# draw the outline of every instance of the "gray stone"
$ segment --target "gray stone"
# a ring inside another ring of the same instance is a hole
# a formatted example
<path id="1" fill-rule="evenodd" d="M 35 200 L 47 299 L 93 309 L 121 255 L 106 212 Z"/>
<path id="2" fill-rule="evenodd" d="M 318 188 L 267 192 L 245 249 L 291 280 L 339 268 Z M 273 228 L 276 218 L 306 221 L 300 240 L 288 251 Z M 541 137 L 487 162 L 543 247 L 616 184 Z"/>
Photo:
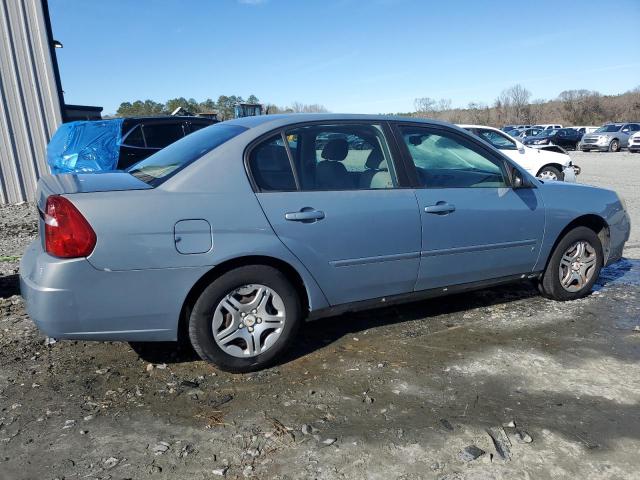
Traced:
<path id="1" fill-rule="evenodd" d="M 474 445 L 471 445 L 466 447 L 458 453 L 458 457 L 465 462 L 469 462 L 474 460 L 485 454 L 485 451 Z"/>

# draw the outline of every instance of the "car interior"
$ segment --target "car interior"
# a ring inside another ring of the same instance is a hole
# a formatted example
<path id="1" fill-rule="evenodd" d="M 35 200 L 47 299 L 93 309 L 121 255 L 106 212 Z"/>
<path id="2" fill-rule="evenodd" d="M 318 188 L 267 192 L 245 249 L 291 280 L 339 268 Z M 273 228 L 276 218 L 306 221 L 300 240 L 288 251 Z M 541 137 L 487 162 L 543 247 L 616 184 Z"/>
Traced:
<path id="1" fill-rule="evenodd" d="M 288 132 L 286 136 L 288 144 L 299 178 L 301 190 L 349 190 L 393 188 L 397 183 L 395 174 L 390 168 L 389 154 L 380 130 L 376 127 L 368 125 L 342 125 L 340 126 L 315 126 L 301 127 Z M 252 151 L 250 159 L 250 167 L 255 181 L 260 190 L 273 191 L 290 191 L 296 189 L 295 182 L 288 159 L 287 151 L 282 138 L 278 135 L 261 144 Z"/>

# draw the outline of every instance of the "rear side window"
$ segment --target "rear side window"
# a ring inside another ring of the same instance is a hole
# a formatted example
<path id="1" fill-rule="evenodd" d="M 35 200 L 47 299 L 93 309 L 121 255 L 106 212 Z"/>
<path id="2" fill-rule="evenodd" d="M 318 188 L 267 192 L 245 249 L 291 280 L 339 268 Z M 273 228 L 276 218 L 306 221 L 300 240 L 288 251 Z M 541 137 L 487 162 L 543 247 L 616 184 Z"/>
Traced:
<path id="1" fill-rule="evenodd" d="M 150 156 L 146 159 L 130 167 L 127 171 L 134 176 L 155 187 L 188 165 L 227 141 L 247 130 L 244 126 L 232 125 L 227 125 L 220 123 L 187 136 Z"/>
<path id="2" fill-rule="evenodd" d="M 286 132 L 290 147 L 301 185 L 303 191 L 323 190 L 360 190 L 397 188 L 397 177 L 388 147 L 381 126 L 376 124 L 345 124 L 303 126 Z"/>
<path id="3" fill-rule="evenodd" d="M 296 186 L 295 181 L 288 155 L 284 142 L 281 136 L 277 135 L 260 144 L 252 150 L 249 160 L 250 167 L 253 178 L 258 188 L 262 191 L 296 191 Z"/>
<path id="4" fill-rule="evenodd" d="M 144 124 L 144 135 L 146 142 L 147 148 L 163 148 L 184 137 L 184 132 L 182 123 L 168 123 L 164 124 Z"/>

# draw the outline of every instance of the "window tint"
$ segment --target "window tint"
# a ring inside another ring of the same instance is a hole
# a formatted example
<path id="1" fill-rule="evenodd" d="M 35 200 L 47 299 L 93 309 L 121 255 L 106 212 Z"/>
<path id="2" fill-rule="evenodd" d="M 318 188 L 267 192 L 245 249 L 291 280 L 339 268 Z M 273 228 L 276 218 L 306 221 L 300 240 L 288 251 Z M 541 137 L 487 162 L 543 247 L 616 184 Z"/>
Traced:
<path id="1" fill-rule="evenodd" d="M 461 137 L 447 132 L 438 131 L 437 133 L 421 127 L 400 126 L 400 131 L 417 171 L 417 175 L 421 186 L 431 188 L 495 188 L 508 186 L 503 163 L 488 156 L 474 145 Z"/>
<path id="2" fill-rule="evenodd" d="M 192 123 L 191 122 L 190 127 L 191 132 L 194 132 L 210 126 L 210 124 L 198 123 Z"/>
<path id="3" fill-rule="evenodd" d="M 127 171 L 141 180 L 154 186 L 158 185 L 183 168 L 230 139 L 245 131 L 245 127 L 234 125 L 215 124 L 212 128 L 198 131 L 178 141 L 155 153 L 146 159 L 130 167 Z"/>
<path id="4" fill-rule="evenodd" d="M 512 140 L 505 136 L 493 130 L 486 130 L 478 129 L 478 135 L 483 139 L 491 144 L 496 148 L 503 150 L 516 150 L 517 148 L 516 144 Z"/>
<path id="5" fill-rule="evenodd" d="M 389 189 L 397 186 L 397 178 L 385 139 L 381 127 L 377 125 L 361 124 L 337 124 L 335 125 L 313 125 L 294 129 L 286 132 L 289 145 L 303 190 L 347 190 L 370 189 Z"/>
<path id="6" fill-rule="evenodd" d="M 252 150 L 249 161 L 253 178 L 256 184 L 261 191 L 291 191 L 296 190 L 296 185 L 286 148 L 281 136 L 277 135 L 262 143 Z"/>
<path id="7" fill-rule="evenodd" d="M 144 138 L 142 134 L 142 129 L 140 125 L 138 125 L 132 129 L 123 140 L 123 145 L 134 147 L 143 148 L 145 147 L 145 143 Z"/>
<path id="8" fill-rule="evenodd" d="M 181 123 L 175 123 L 173 124 L 148 124 L 144 125 L 144 132 L 147 148 L 163 148 L 175 142 L 184 136 L 183 127 Z"/>

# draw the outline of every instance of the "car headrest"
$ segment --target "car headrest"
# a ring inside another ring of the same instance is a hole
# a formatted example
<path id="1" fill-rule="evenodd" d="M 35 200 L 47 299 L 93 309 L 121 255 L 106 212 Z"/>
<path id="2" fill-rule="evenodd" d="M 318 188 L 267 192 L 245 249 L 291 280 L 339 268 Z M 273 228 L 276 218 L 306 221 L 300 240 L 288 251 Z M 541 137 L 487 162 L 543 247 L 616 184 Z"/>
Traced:
<path id="1" fill-rule="evenodd" d="M 369 154 L 365 163 L 365 167 L 368 169 L 375 170 L 379 169 L 380 165 L 384 159 L 381 150 L 378 148 L 374 148 Z"/>
<path id="2" fill-rule="evenodd" d="M 340 138 L 330 140 L 324 147 L 321 155 L 323 159 L 333 161 L 343 161 L 346 157 L 348 153 L 348 142 L 344 139 Z"/>

